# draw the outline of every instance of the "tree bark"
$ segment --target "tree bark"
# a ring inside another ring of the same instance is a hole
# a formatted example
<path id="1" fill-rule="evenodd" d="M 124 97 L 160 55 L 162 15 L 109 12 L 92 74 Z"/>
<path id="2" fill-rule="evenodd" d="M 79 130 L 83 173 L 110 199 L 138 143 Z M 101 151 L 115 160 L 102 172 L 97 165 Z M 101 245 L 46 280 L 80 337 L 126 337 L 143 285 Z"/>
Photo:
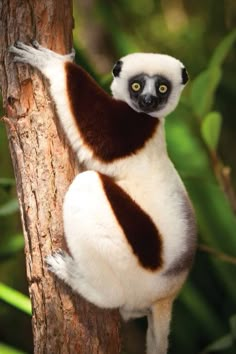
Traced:
<path id="1" fill-rule="evenodd" d="M 96 353 L 114 354 L 119 353 L 120 346 L 119 335 L 119 317 L 116 311 L 101 311 L 78 296 L 71 294 L 70 289 L 55 279 L 47 270 L 44 260 L 47 255 L 60 248 L 64 248 L 62 217 L 61 210 L 64 193 L 76 173 L 77 169 L 73 156 L 68 147 L 63 133 L 58 126 L 52 103 L 46 89 L 47 83 L 41 76 L 28 66 L 20 64 L 14 64 L 7 48 L 18 39 L 27 43 L 32 39 L 37 39 L 41 44 L 63 54 L 72 50 L 72 4 L 70 0 L 57 1 L 53 0 L 42 0 L 38 1 L 30 0 L 1 0 L 0 8 L 0 82 L 6 115 L 5 119 L 11 155 L 14 168 L 25 241 L 26 268 L 33 313 L 32 321 L 35 353 L 91 354 Z"/>

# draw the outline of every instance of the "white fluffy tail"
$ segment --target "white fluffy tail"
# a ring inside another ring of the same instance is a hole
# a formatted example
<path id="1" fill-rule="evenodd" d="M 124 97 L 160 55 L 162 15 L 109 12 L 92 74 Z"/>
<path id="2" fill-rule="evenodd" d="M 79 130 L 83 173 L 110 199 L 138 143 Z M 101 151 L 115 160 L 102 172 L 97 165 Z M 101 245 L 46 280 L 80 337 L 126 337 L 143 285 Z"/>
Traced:
<path id="1" fill-rule="evenodd" d="M 168 337 L 170 329 L 171 314 L 173 301 L 173 298 L 166 298 L 160 300 L 154 304 L 151 308 L 151 312 L 148 316 L 148 326 L 146 343 L 147 345 L 147 349 L 146 354 L 166 354 L 168 349 Z"/>

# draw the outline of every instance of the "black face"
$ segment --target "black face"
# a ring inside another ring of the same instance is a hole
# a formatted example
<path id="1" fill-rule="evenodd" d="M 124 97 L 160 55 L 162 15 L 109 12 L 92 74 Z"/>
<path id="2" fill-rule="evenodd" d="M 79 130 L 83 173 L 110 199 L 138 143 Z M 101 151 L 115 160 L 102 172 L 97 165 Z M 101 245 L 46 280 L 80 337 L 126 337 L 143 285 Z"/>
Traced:
<path id="1" fill-rule="evenodd" d="M 153 112 L 158 111 L 164 107 L 167 102 L 169 96 L 171 91 L 171 84 L 169 80 L 162 76 L 156 75 L 151 77 L 145 74 L 141 74 L 131 78 L 129 81 L 128 86 L 130 97 L 134 106 L 139 110 L 145 113 L 149 113 Z"/>

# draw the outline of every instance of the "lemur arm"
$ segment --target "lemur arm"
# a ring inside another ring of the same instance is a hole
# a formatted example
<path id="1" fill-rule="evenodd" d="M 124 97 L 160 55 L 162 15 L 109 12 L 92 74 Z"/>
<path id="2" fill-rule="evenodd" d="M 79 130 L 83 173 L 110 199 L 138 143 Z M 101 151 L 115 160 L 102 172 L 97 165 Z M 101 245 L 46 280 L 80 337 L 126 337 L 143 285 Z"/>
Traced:
<path id="1" fill-rule="evenodd" d="M 144 114 L 136 112 L 132 109 L 124 102 L 114 99 L 98 86 L 96 82 L 79 66 L 72 62 L 74 53 L 63 56 L 41 46 L 35 40 L 32 47 L 19 42 L 9 48 L 11 53 L 15 54 L 14 61 L 23 63 L 27 63 L 36 68 L 49 80 L 50 86 L 50 93 L 56 105 L 59 118 L 67 136 L 72 146 L 77 153 L 80 160 L 91 158 L 107 163 L 112 162 L 116 159 L 130 155 L 134 153 L 139 149 L 143 147 L 147 139 L 152 136 L 158 124 L 157 118 L 148 117 Z M 86 151 L 81 153 L 81 148 Z"/>

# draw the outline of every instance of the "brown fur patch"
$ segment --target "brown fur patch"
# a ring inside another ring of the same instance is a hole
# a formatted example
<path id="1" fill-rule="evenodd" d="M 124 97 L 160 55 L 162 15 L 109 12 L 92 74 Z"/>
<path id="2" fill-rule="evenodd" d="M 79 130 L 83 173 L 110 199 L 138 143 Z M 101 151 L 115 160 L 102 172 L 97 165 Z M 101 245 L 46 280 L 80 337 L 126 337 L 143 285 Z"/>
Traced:
<path id="1" fill-rule="evenodd" d="M 65 67 L 67 75 L 67 85 L 68 95 L 70 102 L 70 107 L 80 134 L 85 143 L 94 153 L 95 157 L 105 162 L 111 162 L 119 158 L 131 155 L 141 149 L 144 145 L 153 135 L 158 125 L 158 119 L 154 118 L 143 113 L 139 113 L 130 108 L 125 102 L 114 99 L 98 86 L 96 82 L 80 67 L 72 63 L 67 62 Z"/>
<path id="2" fill-rule="evenodd" d="M 149 217 L 129 195 L 110 178 L 104 175 L 100 175 L 104 190 L 118 222 L 122 228 L 127 239 L 134 253 L 143 267 L 154 271 L 161 267 L 163 263 L 162 258 L 162 241 L 159 233 L 150 217 Z"/>

